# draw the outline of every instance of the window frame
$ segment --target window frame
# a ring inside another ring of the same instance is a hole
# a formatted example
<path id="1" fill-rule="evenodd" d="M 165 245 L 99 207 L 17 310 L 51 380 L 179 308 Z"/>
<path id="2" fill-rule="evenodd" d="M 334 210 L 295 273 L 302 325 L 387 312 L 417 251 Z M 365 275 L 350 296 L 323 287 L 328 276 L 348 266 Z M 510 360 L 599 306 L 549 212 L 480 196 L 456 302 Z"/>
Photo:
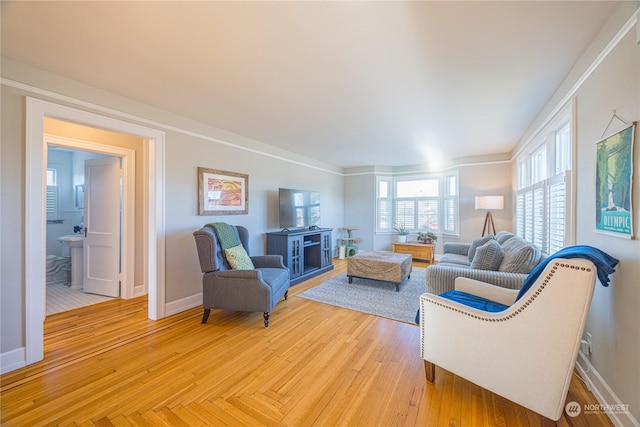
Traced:
<path id="1" fill-rule="evenodd" d="M 558 229 L 562 229 L 564 240 L 562 247 L 575 243 L 574 220 L 575 204 L 575 159 L 576 155 L 575 108 L 575 101 L 566 105 L 551 121 L 550 120 L 530 142 L 516 159 L 516 174 L 517 182 L 516 191 L 515 224 L 514 229 L 516 234 L 548 253 L 553 253 L 561 247 L 558 243 Z M 545 152 L 544 168 L 536 173 L 535 162 L 541 152 Z M 555 215 L 564 215 L 562 227 L 558 227 L 560 220 L 552 218 L 550 209 L 554 209 Z M 541 203 L 542 211 L 536 214 L 532 209 L 536 210 L 535 203 Z M 559 199 L 564 199 L 564 206 L 555 206 Z"/>
<path id="2" fill-rule="evenodd" d="M 60 216 L 61 208 L 61 194 L 60 187 L 58 184 L 58 169 L 54 167 L 47 167 L 46 172 L 46 201 L 45 212 L 47 221 L 60 221 L 61 215 Z"/>
<path id="3" fill-rule="evenodd" d="M 408 224 L 411 233 L 430 231 L 440 235 L 448 235 L 457 236 L 459 232 L 459 174 L 457 170 L 436 174 L 419 174 L 399 176 L 376 176 L 376 233 L 393 233 L 398 220 L 399 202 L 408 202 L 414 205 L 410 210 L 413 217 L 412 224 Z M 437 180 L 437 196 L 430 195 L 421 197 L 397 197 L 398 183 L 410 181 L 420 181 L 423 180 Z M 429 227 L 420 227 L 420 203 L 433 204 L 435 200 L 437 228 Z M 388 192 L 385 198 L 381 193 L 381 186 L 383 182 L 387 186 Z M 445 212 L 445 208 L 448 203 L 453 206 L 452 212 Z M 455 189 L 449 188 L 453 179 Z M 453 224 L 450 230 L 445 224 Z M 387 218 L 382 218 L 382 211 Z"/>

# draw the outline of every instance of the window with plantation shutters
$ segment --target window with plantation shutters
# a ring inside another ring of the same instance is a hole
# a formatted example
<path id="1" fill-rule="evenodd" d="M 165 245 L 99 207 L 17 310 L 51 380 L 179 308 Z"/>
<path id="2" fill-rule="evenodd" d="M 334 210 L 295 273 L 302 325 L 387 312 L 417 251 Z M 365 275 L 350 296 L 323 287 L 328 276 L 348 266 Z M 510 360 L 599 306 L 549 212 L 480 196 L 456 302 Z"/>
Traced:
<path id="1" fill-rule="evenodd" d="M 531 141 L 532 149 L 523 151 L 517 161 L 517 184 L 515 214 L 515 234 L 534 244 L 547 254 L 552 254 L 568 245 L 573 244 L 572 221 L 573 204 L 571 198 L 572 190 L 571 174 L 574 140 L 572 133 L 572 104 L 568 104 L 563 110 L 540 131 L 536 139 Z"/>
<path id="2" fill-rule="evenodd" d="M 53 185 L 47 185 L 46 196 L 46 220 L 57 220 L 59 217 L 58 213 L 59 211 L 59 199 L 58 186 Z"/>
<path id="3" fill-rule="evenodd" d="M 391 191 L 391 178 L 385 177 L 377 177 L 377 183 L 376 202 L 377 228 L 380 230 L 391 231 L 393 228 L 393 213 Z"/>
<path id="4" fill-rule="evenodd" d="M 60 200 L 59 187 L 57 184 L 57 170 L 53 168 L 48 168 L 46 172 L 46 220 L 51 221 L 58 220 L 60 216 L 59 211 Z"/>
<path id="5" fill-rule="evenodd" d="M 548 230 L 547 234 L 548 242 L 548 253 L 551 254 L 563 248 L 566 242 L 567 228 L 568 221 L 566 208 L 569 204 L 567 188 L 571 176 L 569 170 L 557 175 L 549 180 L 547 193 L 548 219 Z"/>
<path id="6" fill-rule="evenodd" d="M 533 232 L 531 241 L 538 247 L 545 249 L 545 230 L 546 226 L 545 215 L 546 209 L 545 202 L 546 198 L 545 195 L 547 187 L 546 188 L 546 183 L 533 191 Z"/>
<path id="7" fill-rule="evenodd" d="M 387 230 L 391 230 L 393 226 L 391 199 L 378 199 L 377 205 L 378 219 L 378 227 Z"/>
<path id="8" fill-rule="evenodd" d="M 456 234 L 458 230 L 457 223 L 458 225 L 458 179 L 457 175 L 449 175 L 445 177 L 445 185 L 443 207 L 443 222 L 442 226 L 445 233 Z"/>
<path id="9" fill-rule="evenodd" d="M 547 254 L 551 254 L 564 247 L 566 239 L 566 207 L 567 203 L 566 188 L 569 172 L 564 172 L 549 179 L 544 180 L 534 185 L 518 190 L 516 198 L 516 234 L 533 243 Z"/>
<path id="10" fill-rule="evenodd" d="M 438 233 L 456 234 L 458 229 L 458 186 L 457 172 L 444 175 L 421 177 L 405 177 L 399 178 L 377 177 L 377 232 L 392 232 L 395 225 L 402 225 L 414 233 L 421 231 L 432 231 Z"/>
<path id="11" fill-rule="evenodd" d="M 415 218 L 416 210 L 415 201 L 411 200 L 396 200 L 395 205 L 395 223 L 404 225 L 411 229 L 415 229 Z"/>

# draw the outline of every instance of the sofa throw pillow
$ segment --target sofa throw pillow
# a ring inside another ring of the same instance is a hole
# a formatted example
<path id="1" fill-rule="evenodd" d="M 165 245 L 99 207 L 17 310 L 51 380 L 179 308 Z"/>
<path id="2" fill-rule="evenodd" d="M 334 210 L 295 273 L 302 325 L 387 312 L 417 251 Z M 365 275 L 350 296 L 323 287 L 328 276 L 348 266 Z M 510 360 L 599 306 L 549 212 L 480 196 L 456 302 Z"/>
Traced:
<path id="1" fill-rule="evenodd" d="M 256 269 L 246 251 L 242 245 L 238 245 L 224 250 L 225 256 L 227 260 L 231 266 L 234 270 L 251 270 Z"/>
<path id="2" fill-rule="evenodd" d="M 516 235 L 512 233 L 504 230 L 499 232 L 495 235 L 495 238 L 499 244 L 503 245 L 510 238 L 515 236 Z"/>
<path id="3" fill-rule="evenodd" d="M 504 256 L 504 252 L 500 244 L 495 240 L 490 240 L 483 245 L 477 248 L 472 262 L 470 266 L 473 269 L 497 271 L 503 260 Z"/>
<path id="4" fill-rule="evenodd" d="M 476 239 L 471 243 L 468 254 L 469 261 L 472 262 L 477 248 L 483 245 L 487 242 L 494 239 L 495 238 L 491 235 L 486 235 L 486 236 Z"/>
<path id="5" fill-rule="evenodd" d="M 529 274 L 533 268 L 537 266 L 542 259 L 542 252 L 530 243 L 518 237 L 512 237 L 502 245 L 504 252 L 504 258 L 502 263 L 499 268 L 499 271 L 513 273 Z"/>

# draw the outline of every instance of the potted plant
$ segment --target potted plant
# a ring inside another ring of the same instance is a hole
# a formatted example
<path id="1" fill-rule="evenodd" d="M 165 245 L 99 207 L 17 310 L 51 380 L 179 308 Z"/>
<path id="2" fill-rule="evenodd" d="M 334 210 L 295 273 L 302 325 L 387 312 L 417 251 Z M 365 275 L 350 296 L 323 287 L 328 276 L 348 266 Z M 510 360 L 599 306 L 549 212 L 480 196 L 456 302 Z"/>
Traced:
<path id="1" fill-rule="evenodd" d="M 422 242 L 426 244 L 430 244 L 435 242 L 437 241 L 437 237 L 433 232 L 429 231 L 427 232 L 419 232 L 417 236 L 417 239 Z"/>
<path id="2" fill-rule="evenodd" d="M 407 237 L 409 233 L 409 229 L 404 225 L 399 225 L 397 223 L 394 227 L 394 230 L 398 236 L 397 239 L 398 242 L 405 242 L 407 241 Z"/>

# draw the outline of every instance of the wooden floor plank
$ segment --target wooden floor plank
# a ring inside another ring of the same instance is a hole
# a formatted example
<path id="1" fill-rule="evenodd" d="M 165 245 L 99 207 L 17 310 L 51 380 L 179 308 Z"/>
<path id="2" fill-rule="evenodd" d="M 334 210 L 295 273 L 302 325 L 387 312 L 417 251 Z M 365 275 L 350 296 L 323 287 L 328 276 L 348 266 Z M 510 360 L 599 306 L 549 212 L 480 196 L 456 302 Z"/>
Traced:
<path id="1" fill-rule="evenodd" d="M 438 367 L 434 384 L 426 382 L 423 364 L 419 354 L 419 327 L 297 297 L 299 293 L 345 271 L 346 261 L 336 261 L 335 269 L 291 288 L 288 300 L 280 302 L 273 311 L 269 328 L 263 328 L 261 313 L 242 313 L 213 310 L 207 324 L 200 324 L 202 309 L 196 308 L 156 321 L 147 319 L 147 302 L 145 297 L 128 300 L 116 300 L 49 316 L 45 322 L 45 360 L 0 376 L 0 425 L 5 426 L 130 426 L 187 425 L 346 426 L 375 425 L 386 426 L 479 425 L 508 427 L 535 425 L 541 419 L 538 415 L 489 392 Z M 573 379 L 568 397 L 582 405 L 597 402 L 578 379 Z M 573 426 L 612 426 L 606 415 L 591 414 L 570 419 Z"/>

